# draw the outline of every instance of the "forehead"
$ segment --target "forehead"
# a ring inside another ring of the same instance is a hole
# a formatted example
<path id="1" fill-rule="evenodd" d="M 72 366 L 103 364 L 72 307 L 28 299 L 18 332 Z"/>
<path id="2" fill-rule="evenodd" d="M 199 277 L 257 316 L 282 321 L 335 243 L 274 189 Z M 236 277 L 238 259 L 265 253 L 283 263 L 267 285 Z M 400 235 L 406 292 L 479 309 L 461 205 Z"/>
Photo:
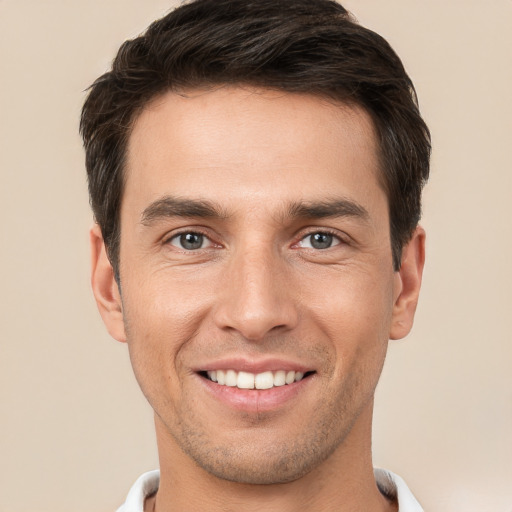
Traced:
<path id="1" fill-rule="evenodd" d="M 378 151 L 373 124 L 369 115 L 361 108 L 332 102 L 312 95 L 288 93 L 263 89 L 235 87 L 222 87 L 214 90 L 191 90 L 180 94 L 169 92 L 151 101 L 135 121 L 128 146 L 123 205 L 127 200 L 139 202 L 139 208 L 165 194 L 188 197 L 195 195 L 218 201 L 235 202 L 243 198 L 268 202 L 273 201 L 321 200 L 331 194 L 368 196 L 383 191 L 379 185 Z"/>

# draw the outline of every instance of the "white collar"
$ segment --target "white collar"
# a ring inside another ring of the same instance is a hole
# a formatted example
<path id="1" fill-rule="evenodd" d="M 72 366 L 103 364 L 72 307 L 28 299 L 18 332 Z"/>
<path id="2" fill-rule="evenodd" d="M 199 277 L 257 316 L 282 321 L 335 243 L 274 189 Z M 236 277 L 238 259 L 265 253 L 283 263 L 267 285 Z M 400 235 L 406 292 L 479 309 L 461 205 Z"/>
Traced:
<path id="1" fill-rule="evenodd" d="M 374 474 L 377 485 L 382 494 L 398 501 L 399 507 L 398 512 L 423 512 L 423 509 L 415 498 L 403 479 L 399 476 L 387 470 L 379 468 L 374 468 Z"/>
<path id="2" fill-rule="evenodd" d="M 385 495 L 398 500 L 399 512 L 423 512 L 423 510 L 411 492 L 402 478 L 385 469 L 375 468 L 374 471 L 375 478 L 380 491 Z M 158 489 L 160 477 L 159 469 L 142 474 L 136 481 L 128 493 L 125 503 L 116 512 L 143 512 L 145 499 L 155 493 Z"/>

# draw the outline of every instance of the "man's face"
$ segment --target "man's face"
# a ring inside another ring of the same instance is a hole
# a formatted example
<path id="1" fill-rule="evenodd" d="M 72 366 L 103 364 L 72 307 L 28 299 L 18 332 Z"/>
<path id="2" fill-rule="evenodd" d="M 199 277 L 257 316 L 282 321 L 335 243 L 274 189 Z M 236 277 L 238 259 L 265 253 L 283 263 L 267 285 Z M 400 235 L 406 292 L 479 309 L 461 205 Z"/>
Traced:
<path id="1" fill-rule="evenodd" d="M 212 91 L 190 91 L 185 95 L 169 93 L 153 101 L 136 120 L 129 143 L 121 218 L 120 277 L 124 326 L 118 328 L 118 339 L 127 339 L 136 377 L 155 411 L 159 444 L 172 446 L 218 477 L 241 482 L 266 483 L 290 481 L 307 473 L 347 446 L 348 438 L 357 443 L 368 435 L 374 390 L 380 374 L 394 320 L 396 302 L 402 288 L 399 274 L 393 272 L 387 199 L 379 183 L 377 148 L 371 119 L 360 109 L 329 103 L 313 96 L 228 87 Z"/>

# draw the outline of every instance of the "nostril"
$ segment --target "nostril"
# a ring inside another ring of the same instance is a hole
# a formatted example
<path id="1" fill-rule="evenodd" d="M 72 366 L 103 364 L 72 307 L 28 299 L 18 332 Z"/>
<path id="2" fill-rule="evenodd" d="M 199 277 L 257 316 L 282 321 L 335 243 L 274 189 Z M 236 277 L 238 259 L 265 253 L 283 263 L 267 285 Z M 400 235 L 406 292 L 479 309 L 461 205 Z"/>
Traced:
<path id="1" fill-rule="evenodd" d="M 286 325 L 284 324 L 280 324 L 282 325 L 277 325 L 271 328 L 271 330 L 269 332 L 281 330 L 286 329 Z"/>

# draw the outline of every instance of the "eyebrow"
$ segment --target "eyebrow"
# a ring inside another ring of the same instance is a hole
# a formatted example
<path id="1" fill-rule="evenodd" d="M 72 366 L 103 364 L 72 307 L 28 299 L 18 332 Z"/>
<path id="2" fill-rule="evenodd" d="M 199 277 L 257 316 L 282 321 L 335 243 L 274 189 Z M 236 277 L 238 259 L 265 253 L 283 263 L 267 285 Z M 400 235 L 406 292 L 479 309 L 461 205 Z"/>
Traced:
<path id="1" fill-rule="evenodd" d="M 334 199 L 316 202 L 297 202 L 292 204 L 288 209 L 288 217 L 293 218 L 325 218 L 348 217 L 352 217 L 360 219 L 366 222 L 370 221 L 370 216 L 367 210 L 361 205 L 354 201 L 343 198 L 336 198 Z"/>
<path id="2" fill-rule="evenodd" d="M 222 219 L 227 218 L 227 213 L 214 204 L 205 200 L 197 200 L 166 196 L 153 202 L 142 212 L 141 221 L 142 225 L 149 225 L 159 220 L 175 217 L 185 217 L 208 218 Z"/>
<path id="3" fill-rule="evenodd" d="M 206 200 L 200 200 L 168 196 L 164 196 L 150 204 L 141 214 L 141 224 L 148 226 L 160 220 L 174 217 L 220 219 L 225 219 L 230 216 L 226 211 L 216 204 Z M 370 218 L 368 211 L 361 205 L 351 200 L 343 198 L 336 198 L 331 200 L 317 201 L 299 201 L 291 203 L 284 211 L 283 219 L 298 219 L 303 218 L 310 219 L 321 218 L 354 217 L 367 222 Z"/>

